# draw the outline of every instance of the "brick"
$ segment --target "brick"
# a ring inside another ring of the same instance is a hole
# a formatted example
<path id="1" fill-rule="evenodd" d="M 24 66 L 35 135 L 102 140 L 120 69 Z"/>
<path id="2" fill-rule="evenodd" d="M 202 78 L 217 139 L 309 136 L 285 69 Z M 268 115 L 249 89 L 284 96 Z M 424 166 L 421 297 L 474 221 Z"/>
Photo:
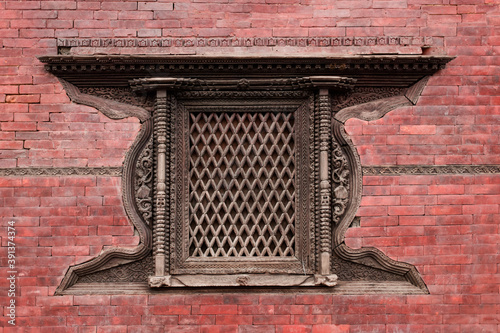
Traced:
<path id="1" fill-rule="evenodd" d="M 74 1 L 51 1 L 43 0 L 45 1 L 41 1 L 41 8 L 44 9 L 48 10 L 53 9 L 76 9 L 76 2 Z"/>
<path id="2" fill-rule="evenodd" d="M 152 10 L 157 11 L 155 10 L 168 11 L 174 10 L 174 5 L 173 3 L 165 2 L 138 2 L 138 10 Z"/>
<path id="3" fill-rule="evenodd" d="M 110 304 L 116 306 L 133 306 L 142 305 L 146 304 L 148 297 L 144 295 L 114 295 L 112 296 L 111 297 Z"/>
<path id="4" fill-rule="evenodd" d="M 173 316 L 172 322 L 173 321 L 173 319 L 178 320 L 179 325 L 215 325 L 216 323 L 216 316 L 212 315 L 184 315 L 177 317 L 178 316 Z M 229 316 L 233 318 L 235 316 Z M 174 324 L 176 323 L 171 322 Z M 223 324 L 225 323 L 220 323 Z"/>
<path id="5" fill-rule="evenodd" d="M 151 307 L 151 313 L 155 315 L 190 315 L 191 313 L 191 308 L 190 306 L 182 305 L 171 305 L 167 307 L 165 306 L 155 306 Z"/>
<path id="6" fill-rule="evenodd" d="M 415 135 L 423 135 L 428 134 L 426 135 L 431 135 L 436 133 L 436 126 L 434 125 L 404 125 L 400 126 L 400 133 L 402 134 Z"/>
<path id="7" fill-rule="evenodd" d="M 120 11 L 118 14 L 118 19 L 121 20 L 152 20 L 153 18 L 153 12 L 148 10 L 143 10 L 141 11 Z"/>
<path id="8" fill-rule="evenodd" d="M 100 10 L 101 6 L 101 3 L 96 1 L 97 2 L 91 2 L 77 3 L 77 9 L 90 10 Z"/>
<path id="9" fill-rule="evenodd" d="M 40 5 L 41 1 L 6 1 L 5 4 L 5 8 L 8 9 L 18 10 L 31 9 L 37 9 L 41 8 Z"/>
<path id="10" fill-rule="evenodd" d="M 272 305 L 238 305 L 238 310 L 237 308 L 238 314 L 248 315 L 247 314 L 261 315 L 265 315 L 264 314 L 270 315 L 274 314 L 274 306 Z"/>
<path id="11" fill-rule="evenodd" d="M 400 203 L 400 197 L 396 196 L 363 196 L 361 205 L 365 206 L 394 205 L 399 205 Z"/>
<path id="12" fill-rule="evenodd" d="M 138 5 L 137 2 L 120 2 L 110 1 L 106 1 L 101 3 L 101 9 L 104 10 L 116 11 L 118 9 L 121 11 L 134 11 L 138 9 Z"/>
<path id="13" fill-rule="evenodd" d="M 424 206 L 398 206 L 396 207 L 389 207 L 388 210 L 388 214 L 391 215 L 424 215 Z"/>
<path id="14" fill-rule="evenodd" d="M 216 315 L 215 318 L 215 323 L 218 325 L 251 325 L 253 320 L 254 316 L 250 315 L 224 315 L 220 314 L 222 315 Z"/>
<path id="15" fill-rule="evenodd" d="M 208 314 L 206 315 L 214 314 L 212 315 L 223 314 L 229 315 L 232 314 L 238 314 L 238 306 L 236 305 L 207 305 L 203 304 L 198 306 L 197 307 L 197 313 L 194 313 L 195 311 L 194 306 L 193 308 L 193 314 Z"/>
<path id="16" fill-rule="evenodd" d="M 275 332 L 275 325 L 241 325 L 238 327 L 239 331 L 238 333 L 262 333 Z"/>

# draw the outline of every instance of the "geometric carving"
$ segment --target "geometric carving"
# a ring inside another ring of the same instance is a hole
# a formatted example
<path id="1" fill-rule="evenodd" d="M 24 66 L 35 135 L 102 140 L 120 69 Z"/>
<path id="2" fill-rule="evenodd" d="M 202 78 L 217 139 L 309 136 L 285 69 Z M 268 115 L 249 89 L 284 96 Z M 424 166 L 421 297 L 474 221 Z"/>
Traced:
<path id="1" fill-rule="evenodd" d="M 295 167 L 294 120 L 293 113 L 190 113 L 190 220 L 189 255 L 193 257 L 291 257 L 295 255 Z"/>

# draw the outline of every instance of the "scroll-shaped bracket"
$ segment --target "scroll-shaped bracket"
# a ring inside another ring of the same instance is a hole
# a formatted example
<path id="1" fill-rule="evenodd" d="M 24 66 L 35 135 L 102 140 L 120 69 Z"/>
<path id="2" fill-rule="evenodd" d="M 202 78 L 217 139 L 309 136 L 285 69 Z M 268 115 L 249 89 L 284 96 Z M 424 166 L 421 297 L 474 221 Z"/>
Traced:
<path id="1" fill-rule="evenodd" d="M 96 257 L 86 262 L 72 266 L 67 271 L 62 281 L 56 290 L 56 295 L 60 294 L 64 294 L 66 290 L 72 286 L 78 281 L 79 277 L 108 269 L 139 260 L 145 257 L 151 253 L 152 243 L 152 238 L 151 229 L 144 222 L 135 206 L 135 188 L 129 179 L 134 179 L 135 173 L 135 162 L 142 151 L 147 144 L 152 133 L 152 122 L 150 118 L 142 124 L 140 132 L 126 156 L 122 175 L 123 199 L 125 210 L 127 214 L 138 233 L 140 240 L 139 245 L 133 248 L 110 248 L 102 252 Z"/>
<path id="2" fill-rule="evenodd" d="M 130 117 L 137 117 L 142 123 L 151 117 L 150 112 L 140 107 L 92 95 L 83 93 L 81 93 L 79 88 L 63 79 L 59 79 L 71 101 L 75 103 L 93 107 L 101 112 L 110 119 L 122 119 Z"/>
<path id="3" fill-rule="evenodd" d="M 357 105 L 343 109 L 336 113 L 334 118 L 344 124 L 348 119 L 355 118 L 367 121 L 377 120 L 381 118 L 389 112 L 397 108 L 415 105 L 430 77 L 425 77 L 419 81 L 407 89 L 407 90 L 403 96 L 396 96 L 377 100 Z"/>
<path id="4" fill-rule="evenodd" d="M 425 77 L 407 89 L 403 96 L 395 96 L 357 105 L 343 109 L 336 113 L 332 122 L 333 132 L 334 137 L 343 148 L 345 154 L 351 165 L 350 172 L 350 182 L 352 185 L 350 191 L 350 202 L 345 214 L 336 228 L 334 232 L 333 239 L 334 252 L 342 259 L 379 269 L 404 277 L 408 281 L 422 291 L 428 293 L 428 290 L 423 280 L 415 267 L 410 264 L 393 260 L 376 248 L 367 248 L 353 249 L 348 247 L 344 242 L 346 232 L 355 216 L 361 202 L 362 190 L 362 175 L 360 159 L 355 147 L 344 129 L 344 124 L 348 119 L 355 118 L 367 121 L 375 120 L 381 118 L 389 112 L 399 107 L 415 105 L 427 82 L 430 77 Z"/>
<path id="5" fill-rule="evenodd" d="M 150 112 L 140 107 L 88 94 L 81 93 L 79 88 L 63 79 L 59 79 L 71 101 L 75 103 L 93 107 L 101 112 L 110 119 L 122 119 L 130 117 L 136 117 L 142 122 L 141 129 L 125 158 L 122 176 L 123 198 L 125 210 L 127 214 L 138 233 L 140 240 L 139 244 L 134 248 L 117 248 L 113 247 L 101 252 L 98 256 L 86 262 L 72 266 L 67 271 L 61 283 L 56 290 L 55 294 L 63 294 L 65 290 L 71 287 L 77 282 L 79 277 L 92 273 L 108 269 L 139 260 L 145 257 L 151 252 L 152 244 L 152 237 L 150 228 L 145 224 L 136 208 L 134 184 L 129 179 L 134 179 L 136 170 L 136 162 L 140 154 L 148 142 L 151 136 L 153 127 Z"/>

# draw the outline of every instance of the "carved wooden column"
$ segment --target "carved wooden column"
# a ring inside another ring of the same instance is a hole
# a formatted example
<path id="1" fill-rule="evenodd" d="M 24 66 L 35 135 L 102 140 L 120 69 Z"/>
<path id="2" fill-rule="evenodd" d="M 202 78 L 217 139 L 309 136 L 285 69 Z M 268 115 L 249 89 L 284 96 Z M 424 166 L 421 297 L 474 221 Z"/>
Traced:
<path id="1" fill-rule="evenodd" d="M 319 273 L 322 275 L 330 275 L 330 259 L 332 243 L 331 242 L 331 193 L 330 170 L 330 153 L 331 131 L 331 111 L 329 95 L 329 90 L 324 88 L 319 90 L 318 100 L 319 99 L 319 122 L 319 138 L 320 142 L 319 146 L 320 162 L 319 166 L 320 186 L 320 246 Z"/>
<path id="2" fill-rule="evenodd" d="M 168 153 L 170 150 L 170 121 L 171 111 L 167 102 L 167 90 L 158 90 L 156 100 L 154 114 L 154 130 L 153 134 L 155 151 L 155 160 L 156 180 L 153 222 L 153 254 L 155 261 L 155 276 L 151 277 L 149 283 L 153 286 L 163 285 L 167 286 L 170 285 L 170 272 L 167 258 L 169 253 L 169 220 L 170 216 L 169 212 L 170 208 L 169 201 L 169 182 L 166 177 L 171 175 L 167 167 L 171 164 L 166 162 L 169 160 Z"/>

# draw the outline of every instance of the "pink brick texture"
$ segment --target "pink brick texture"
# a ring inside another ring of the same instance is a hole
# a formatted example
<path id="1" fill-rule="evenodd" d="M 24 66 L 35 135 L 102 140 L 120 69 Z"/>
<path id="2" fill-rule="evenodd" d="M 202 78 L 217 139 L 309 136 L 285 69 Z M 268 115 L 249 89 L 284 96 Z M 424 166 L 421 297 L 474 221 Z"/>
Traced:
<path id="1" fill-rule="evenodd" d="M 78 47 L 71 50 L 76 54 L 111 53 L 161 53 L 165 54 L 321 56 L 384 53 L 442 55 L 457 57 L 431 78 L 416 106 L 398 109 L 375 121 L 348 120 L 346 128 L 360 154 L 362 166 L 455 165 L 500 165 L 500 8 L 498 0 L 256 0 L 104 1 L 0 0 L 0 168 L 120 167 L 138 131 L 140 123 L 134 118 L 116 121 L 108 119 L 93 108 L 71 103 L 57 78 L 47 73 L 36 56 L 57 55 L 58 38 L 71 39 L 100 38 L 270 38 L 363 38 L 363 45 L 346 45 L 328 48 L 311 46 L 219 47 Z M 312 332 L 500 332 L 500 174 L 468 174 L 422 175 L 365 175 L 362 202 L 358 214 L 361 227 L 349 229 L 345 243 L 354 248 L 376 246 L 391 258 L 416 265 L 431 294 L 418 296 L 372 295 L 361 296 L 288 293 L 135 295 L 53 296 L 69 266 L 86 261 L 110 246 L 134 247 L 139 240 L 122 206 L 120 177 L 101 176 L 0 176 L 0 287 L 1 332 L 66 332 L 70 333 L 139 332 Z M 15 221 L 17 271 L 16 326 L 8 325 L 7 258 L 9 221 Z M 365 43 L 370 38 L 386 37 L 388 44 L 371 46 Z"/>

